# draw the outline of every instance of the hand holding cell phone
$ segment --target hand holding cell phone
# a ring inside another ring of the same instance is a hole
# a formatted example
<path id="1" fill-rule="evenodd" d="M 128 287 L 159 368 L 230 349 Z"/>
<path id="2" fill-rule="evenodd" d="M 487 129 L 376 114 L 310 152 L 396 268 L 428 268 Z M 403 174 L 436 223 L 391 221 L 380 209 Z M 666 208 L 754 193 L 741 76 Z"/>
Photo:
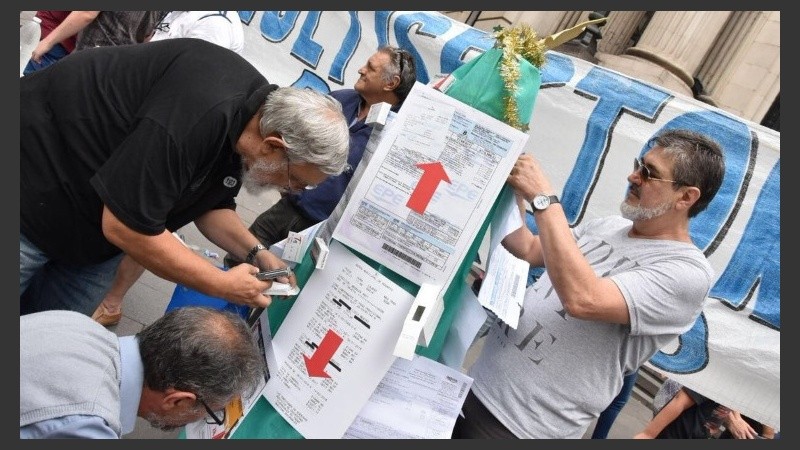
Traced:
<path id="1" fill-rule="evenodd" d="M 288 278 L 292 274 L 292 270 L 288 267 L 283 268 L 261 271 L 255 274 L 258 279 L 262 281 L 268 281 L 275 280 L 279 278 L 284 277 Z"/>

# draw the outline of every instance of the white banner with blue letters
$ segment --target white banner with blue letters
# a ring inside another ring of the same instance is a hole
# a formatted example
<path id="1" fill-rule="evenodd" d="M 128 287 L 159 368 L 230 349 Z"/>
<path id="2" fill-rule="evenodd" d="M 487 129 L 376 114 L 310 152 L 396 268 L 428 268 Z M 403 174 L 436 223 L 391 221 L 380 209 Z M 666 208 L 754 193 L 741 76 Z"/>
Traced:
<path id="1" fill-rule="evenodd" d="M 703 311 L 691 330 L 650 359 L 649 366 L 703 394 L 764 423 L 780 429 L 780 134 L 695 100 L 563 54 L 550 52 L 542 72 L 542 86 L 535 105 L 526 149 L 541 161 L 560 195 L 568 219 L 573 226 L 590 218 L 618 213 L 635 156 L 640 154 L 648 140 L 665 128 L 690 128 L 710 135 L 724 146 L 727 169 L 722 187 L 710 207 L 690 222 L 692 241 L 703 250 L 718 274 Z M 325 92 L 354 86 L 358 70 L 380 45 L 391 44 L 408 50 L 417 58 L 417 81 L 427 83 L 438 74 L 448 73 L 494 44 L 487 34 L 435 12 L 402 11 L 238 11 L 245 28 L 244 56 L 273 83 L 283 86 L 309 87 Z"/>

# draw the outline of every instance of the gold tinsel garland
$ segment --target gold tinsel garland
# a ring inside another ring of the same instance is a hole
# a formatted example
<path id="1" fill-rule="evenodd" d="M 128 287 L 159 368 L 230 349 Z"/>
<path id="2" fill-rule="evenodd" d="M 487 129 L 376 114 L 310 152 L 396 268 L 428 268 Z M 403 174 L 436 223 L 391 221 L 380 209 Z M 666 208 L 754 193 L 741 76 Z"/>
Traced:
<path id="1" fill-rule="evenodd" d="M 528 24 L 524 24 L 506 29 L 500 26 L 494 28 L 495 47 L 502 49 L 500 74 L 503 79 L 506 93 L 503 99 L 504 103 L 506 123 L 522 131 L 528 131 L 528 125 L 520 123 L 517 104 L 515 97 L 518 90 L 518 83 L 520 76 L 519 61 L 522 57 L 540 70 L 545 62 L 545 54 L 546 48 L 543 42 L 537 38 L 535 31 Z"/>

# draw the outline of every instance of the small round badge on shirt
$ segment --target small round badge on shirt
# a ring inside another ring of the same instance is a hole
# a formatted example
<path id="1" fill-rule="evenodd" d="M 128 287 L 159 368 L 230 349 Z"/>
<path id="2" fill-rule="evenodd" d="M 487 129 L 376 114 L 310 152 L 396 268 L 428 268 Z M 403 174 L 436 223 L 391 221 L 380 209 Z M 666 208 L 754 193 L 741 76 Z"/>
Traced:
<path id="1" fill-rule="evenodd" d="M 232 176 L 228 176 L 224 178 L 223 182 L 224 186 L 229 187 L 227 188 L 232 188 L 236 186 L 238 182 L 236 178 Z"/>

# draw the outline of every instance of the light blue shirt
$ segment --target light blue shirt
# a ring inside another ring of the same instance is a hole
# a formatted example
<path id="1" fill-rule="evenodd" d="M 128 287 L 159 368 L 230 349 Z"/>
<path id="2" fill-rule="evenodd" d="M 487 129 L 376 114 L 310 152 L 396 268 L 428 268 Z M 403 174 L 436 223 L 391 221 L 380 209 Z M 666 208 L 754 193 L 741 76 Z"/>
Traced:
<path id="1" fill-rule="evenodd" d="M 120 418 L 122 434 L 128 434 L 134 430 L 140 400 L 143 387 L 143 365 L 135 336 L 119 337 L 121 375 L 120 384 Z M 85 415 L 69 415 L 30 424 L 20 428 L 20 439 L 55 438 L 112 439 L 120 438 L 103 419 L 97 416 Z"/>
<path id="2" fill-rule="evenodd" d="M 122 435 L 128 434 L 134 430 L 144 383 L 144 370 L 137 340 L 135 336 L 119 337 L 120 349 L 121 370 L 120 407 L 121 411 L 120 416 Z"/>

